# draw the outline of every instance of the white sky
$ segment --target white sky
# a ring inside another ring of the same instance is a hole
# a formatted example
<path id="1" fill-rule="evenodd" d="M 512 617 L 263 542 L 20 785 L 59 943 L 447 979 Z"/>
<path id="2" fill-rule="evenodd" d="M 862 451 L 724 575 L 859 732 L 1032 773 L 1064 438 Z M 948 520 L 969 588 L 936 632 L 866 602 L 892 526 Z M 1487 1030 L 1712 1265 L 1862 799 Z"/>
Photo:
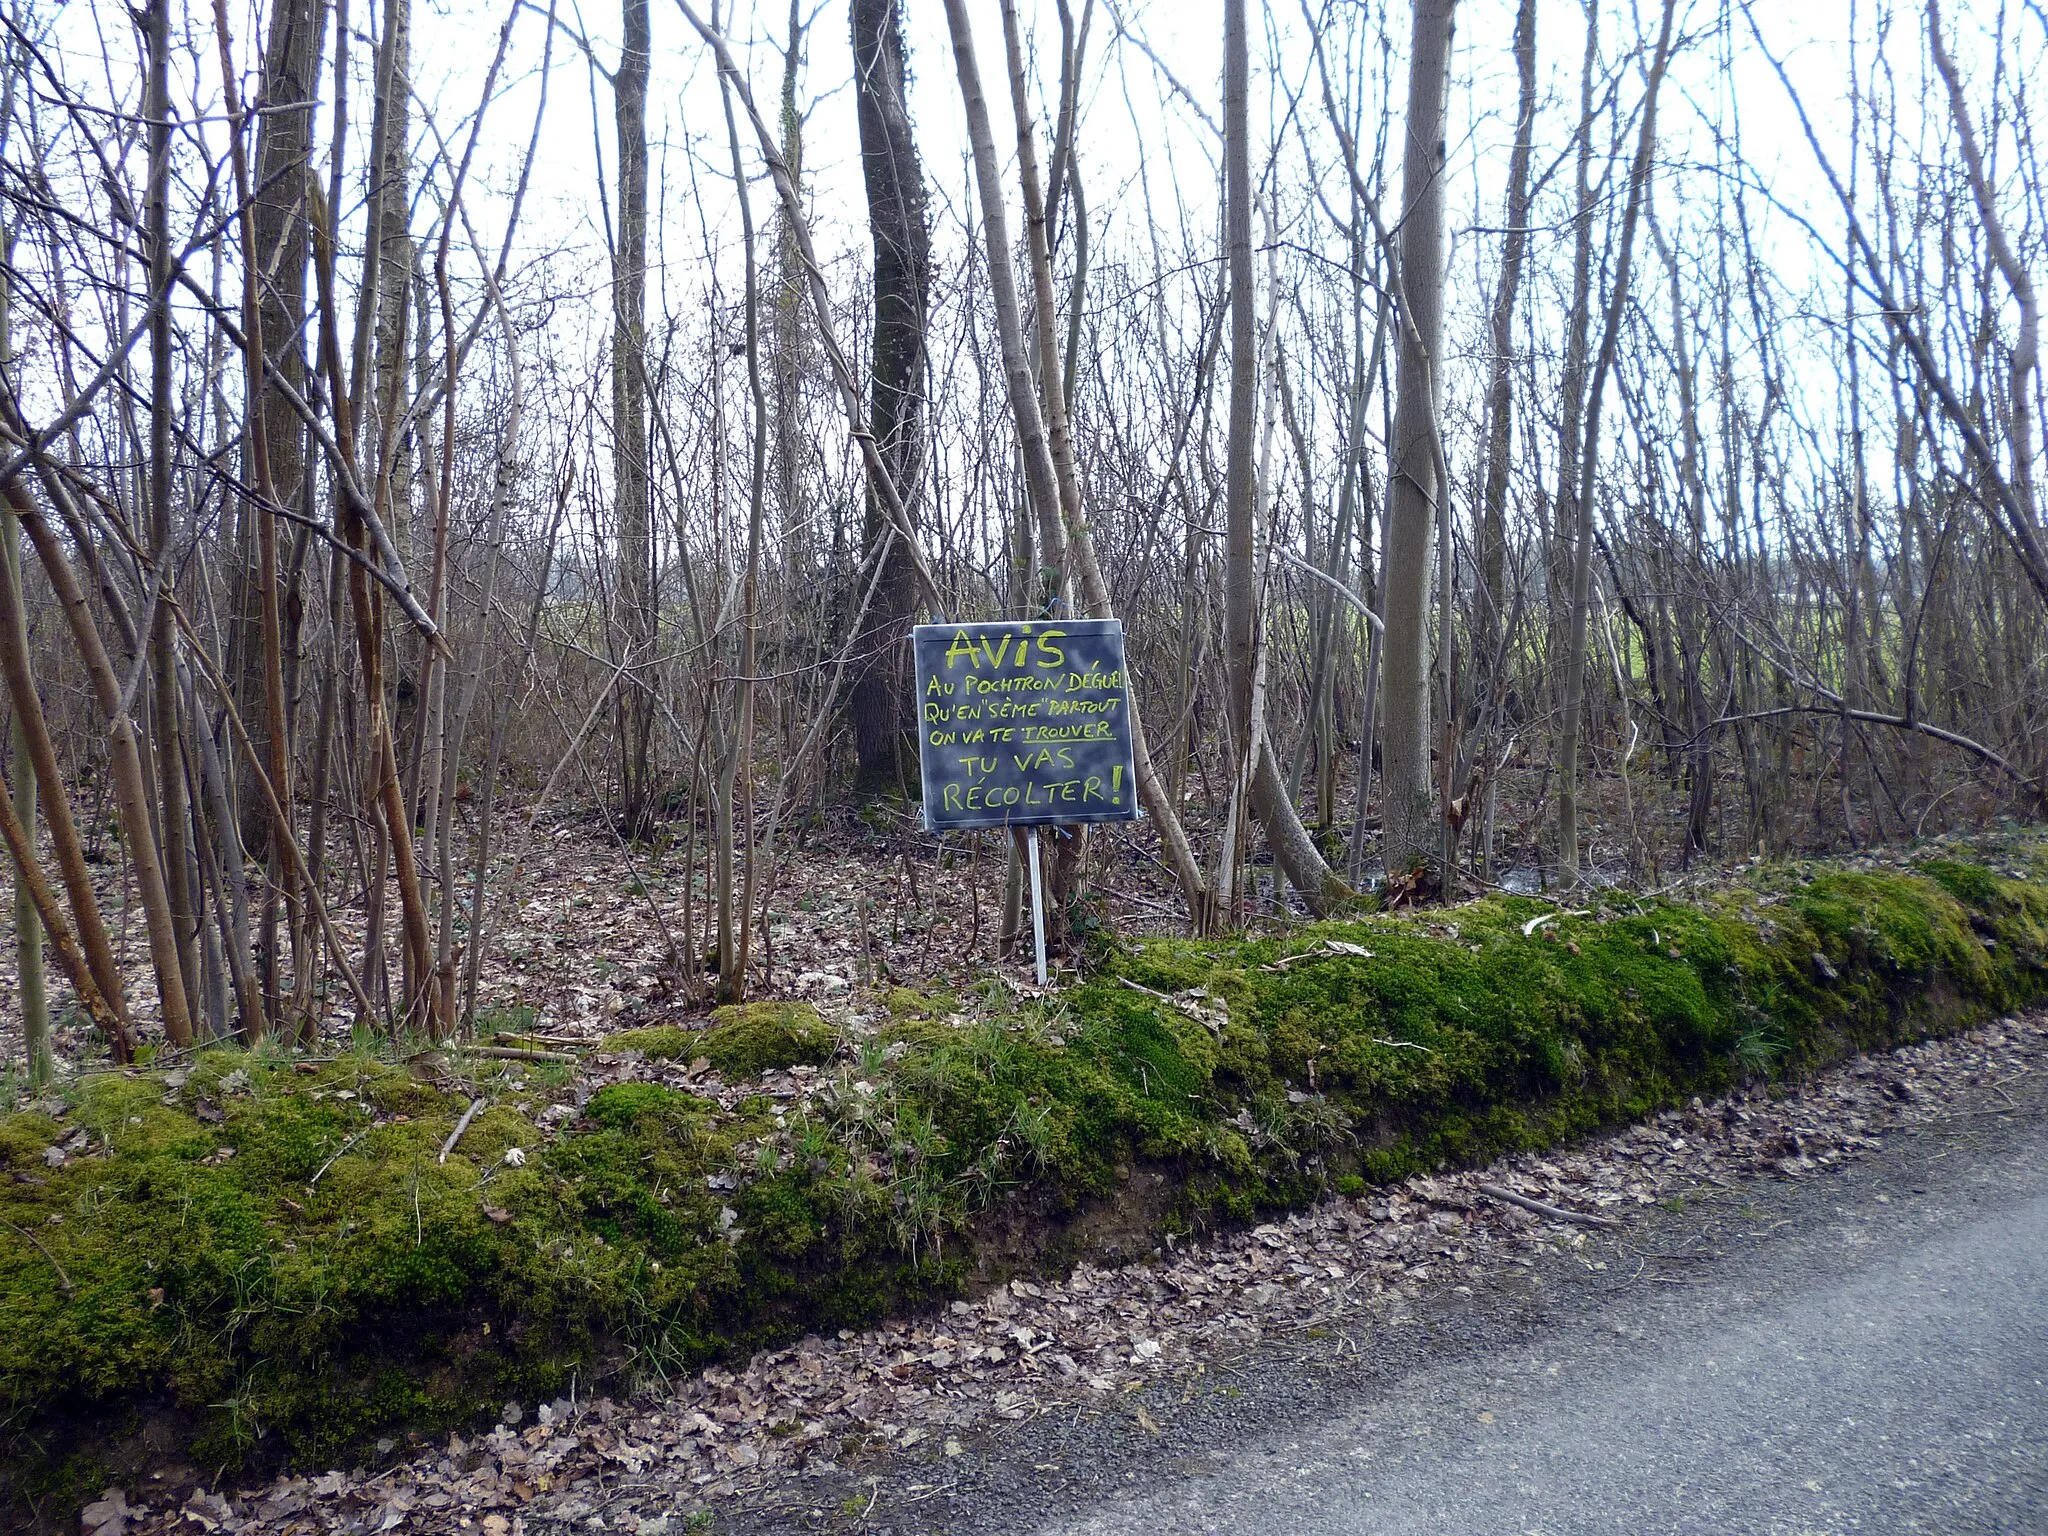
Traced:
<path id="1" fill-rule="evenodd" d="M 1221 6 L 1218 0 L 1120 0 L 1115 13 L 1099 0 L 1091 29 L 1079 144 L 1098 256 L 1150 260 L 1141 185 L 1149 191 L 1169 267 L 1188 242 L 1200 259 L 1214 256 L 1217 146 L 1211 131 L 1138 47 L 1118 40 L 1118 17 L 1211 117 L 1220 116 Z M 1837 242 L 1842 224 L 1776 77 L 1757 53 L 1739 8 L 1733 23 L 1734 68 L 1723 72 L 1713 34 L 1723 0 L 1681 0 L 1681 30 L 1696 36 L 1675 62 L 1660 116 L 1659 215 L 1681 246 L 1714 216 L 1711 123 L 1735 110 L 1751 175 Z M 566 35 L 556 35 L 544 130 L 508 287 L 514 302 L 552 299 L 556 348 L 565 358 L 595 360 L 608 336 L 608 279 L 599 170 L 615 163 L 610 93 Z M 737 300 L 737 239 L 725 131 L 708 54 L 670 0 L 652 0 L 654 47 L 650 109 L 654 210 L 650 320 L 701 303 L 713 261 L 729 303 Z M 1470 336 L 1492 280 L 1515 85 L 1509 49 L 1514 0 L 1467 0 L 1459 6 L 1451 101 L 1452 333 Z M 807 114 L 805 183 L 822 255 L 864 251 L 867 243 L 844 0 L 804 0 L 809 27 L 799 98 Z M 915 123 L 929 191 L 941 274 L 956 269 L 970 209 L 964 119 L 940 0 L 905 0 Z M 1769 47 L 1787 61 L 1831 153 L 1841 158 L 1848 120 L 1850 62 L 1873 59 L 1884 12 L 1877 0 L 1752 0 Z M 465 134 L 509 0 L 415 0 L 415 94 L 452 139 Z M 466 200 L 480 238 L 494 254 L 539 97 L 544 13 L 522 7 L 499 96 L 490 106 Z M 1295 89 L 1332 202 L 1343 205 L 1299 0 L 1253 9 L 1255 165 L 1260 163 Z M 73 87 L 132 107 L 138 88 L 129 15 L 115 0 L 68 0 L 53 22 L 54 51 Z M 1538 170 L 1560 153 L 1576 121 L 1584 15 L 1578 0 L 1540 0 Z M 1983 92 L 1990 28 L 2003 14 L 2020 83 L 2039 73 L 2048 21 L 2000 0 L 1948 0 L 1950 41 Z M 1337 0 L 1346 30 L 1388 28 L 1387 51 L 1366 50 L 1380 74 L 1367 125 L 1381 105 L 1397 123 L 1405 100 L 1406 0 Z M 746 0 L 728 25 L 764 111 L 774 113 L 787 4 Z M 1898 75 L 1907 157 L 1946 119 L 1914 116 L 1923 71 L 1922 6 L 1900 0 L 1885 58 Z M 1290 129 L 1279 144 L 1282 238 L 1343 257 L 1327 219 L 1306 217 L 1302 144 Z M 1796 225 L 1753 205 L 1764 253 L 1787 288 L 1839 281 Z M 997 6 L 973 0 L 981 68 L 1001 147 L 1013 145 Z M 218 102 L 211 7 L 188 3 L 181 20 L 187 93 L 195 59 L 201 99 Z M 358 37 L 349 174 L 358 188 L 369 111 L 366 26 L 377 20 L 377 0 L 349 0 Z M 1021 0 L 1038 60 L 1041 111 L 1049 112 L 1057 76 L 1059 24 L 1052 0 Z M 1616 61 L 1655 23 L 1654 0 L 1602 0 L 1604 61 Z M 560 0 L 562 21 L 589 37 L 601 65 L 617 61 L 616 0 Z M 1566 237 L 1553 206 L 1536 212 L 1535 267 Z M 234 0 L 237 51 L 246 72 L 254 51 L 251 0 Z M 420 186 L 416 231 L 432 229 L 446 170 Z M 2021 243 L 2038 254 L 2041 234 L 2014 203 Z M 416 162 L 427 165 L 434 140 L 415 112 Z M 771 229 L 769 186 L 756 183 L 756 226 Z M 472 306 L 476 265 L 456 260 Z M 1635 72 L 1620 87 L 1631 108 L 1642 86 Z M 1569 166 L 1550 185 L 1553 199 L 1568 191 Z M 742 119 L 747 163 L 760 166 Z"/>
<path id="2" fill-rule="evenodd" d="M 1176 199 L 1192 229 L 1214 227 L 1214 138 L 1137 49 L 1117 41 L 1110 11 L 1099 4 L 1092 28 L 1081 146 L 1093 207 L 1111 222 L 1133 223 L 1141 159 L 1157 206 Z M 1665 104 L 1661 150 L 1666 161 L 1710 153 L 1700 116 L 1729 95 L 1742 114 L 1745 155 L 1759 177 L 1825 221 L 1831 212 L 1795 118 L 1737 16 L 1735 72 L 1724 80 L 1706 39 L 1678 58 Z M 667 260 L 679 273 L 702 255 L 691 198 L 689 156 L 702 156 L 700 175 L 723 179 L 729 161 L 707 54 L 673 5 L 654 0 L 654 74 L 649 120 L 657 178 L 667 172 Z M 522 244 L 603 244 L 602 215 L 595 197 L 597 136 L 608 172 L 614 157 L 608 93 L 599 81 L 598 121 L 593 125 L 586 64 L 572 44 L 558 39 L 548 120 Z M 806 179 L 826 249 L 866 240 L 844 3 L 806 0 L 810 24 L 800 96 L 808 112 Z M 1453 182 L 1478 193 L 1481 216 L 1498 220 L 1497 182 L 1513 129 L 1512 0 L 1467 0 L 1460 8 L 1452 99 Z M 1874 0 L 1761 0 L 1756 11 L 1772 49 L 1787 61 L 1832 149 L 1839 151 L 1846 124 L 1850 28 L 1866 61 L 1878 35 Z M 942 11 L 936 0 L 906 0 L 913 112 L 941 240 L 967 210 L 964 120 Z M 416 15 L 418 91 L 447 119 L 472 109 L 503 12 L 499 6 L 427 2 Z M 1138 0 L 1118 7 L 1126 24 L 1213 116 L 1220 113 L 1221 6 L 1213 0 Z M 1537 37 L 1546 98 L 1539 132 L 1554 149 L 1573 126 L 1584 21 L 1576 0 L 1544 0 Z M 1273 123 L 1276 94 L 1259 32 L 1277 34 L 1286 88 L 1309 84 L 1302 106 L 1314 122 L 1322 116 L 1298 2 L 1254 9 L 1254 134 Z M 536 12 L 520 20 L 512 83 L 491 110 L 485 176 L 500 186 L 531 125 L 542 22 Z M 770 2 L 727 21 L 764 110 L 773 112 L 787 8 Z M 977 46 L 1001 146 L 1009 149 L 1011 124 L 1002 77 L 1002 38 L 995 6 L 977 3 Z M 564 0 L 562 17 L 587 32 L 604 64 L 616 60 L 617 10 Z M 1042 102 L 1050 109 L 1059 40 L 1056 8 L 1023 0 L 1042 63 Z M 1919 72 L 1920 8 L 1906 5 L 1889 52 L 1911 90 Z M 1967 60 L 1979 47 L 1992 0 L 1949 7 L 1954 46 Z M 1637 30 L 1630 0 L 1604 0 L 1609 55 Z M 1405 45 L 1407 6 L 1370 0 L 1344 9 L 1357 17 L 1386 11 L 1396 50 Z M 724 188 L 704 186 L 707 214 L 727 242 L 737 237 Z M 1686 0 L 1680 29 L 1710 30 L 1720 0 Z M 1299 176 L 1299 147 L 1282 146 L 1284 174 Z M 1391 110 L 1399 115 L 1406 77 L 1397 59 Z M 478 201 L 478 223 L 487 226 L 502 211 Z"/>

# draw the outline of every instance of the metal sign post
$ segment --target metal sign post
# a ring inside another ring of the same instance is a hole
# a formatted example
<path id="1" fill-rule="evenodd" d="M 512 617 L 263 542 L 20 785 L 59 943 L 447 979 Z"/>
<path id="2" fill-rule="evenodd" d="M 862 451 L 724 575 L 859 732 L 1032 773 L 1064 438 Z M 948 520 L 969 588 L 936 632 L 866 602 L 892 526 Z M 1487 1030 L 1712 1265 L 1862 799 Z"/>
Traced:
<path id="1" fill-rule="evenodd" d="M 1025 830 L 1031 895 L 1034 944 L 1037 983 L 1042 987 L 1048 985 L 1039 839 L 1036 825 Z"/>
<path id="2" fill-rule="evenodd" d="M 1044 876 L 1036 827 L 1134 820 L 1140 816 L 1134 769 L 1130 686 L 1121 624 L 1114 620 L 1074 619 L 919 625 L 912 631 L 924 823 L 932 831 L 1000 827 L 1024 832 L 1031 891 L 1037 981 L 1047 985 Z"/>

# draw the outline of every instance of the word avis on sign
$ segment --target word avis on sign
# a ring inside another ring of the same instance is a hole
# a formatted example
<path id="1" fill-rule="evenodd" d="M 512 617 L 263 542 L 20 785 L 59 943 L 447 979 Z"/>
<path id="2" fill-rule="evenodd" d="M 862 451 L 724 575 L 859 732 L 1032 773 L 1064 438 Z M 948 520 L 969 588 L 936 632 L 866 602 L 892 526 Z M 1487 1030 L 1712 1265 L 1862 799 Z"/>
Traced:
<path id="1" fill-rule="evenodd" d="M 1134 780 L 1128 675 L 1121 624 L 1113 619 L 920 625 L 913 632 L 925 824 L 935 830 L 1132 820 L 1139 816 Z"/>

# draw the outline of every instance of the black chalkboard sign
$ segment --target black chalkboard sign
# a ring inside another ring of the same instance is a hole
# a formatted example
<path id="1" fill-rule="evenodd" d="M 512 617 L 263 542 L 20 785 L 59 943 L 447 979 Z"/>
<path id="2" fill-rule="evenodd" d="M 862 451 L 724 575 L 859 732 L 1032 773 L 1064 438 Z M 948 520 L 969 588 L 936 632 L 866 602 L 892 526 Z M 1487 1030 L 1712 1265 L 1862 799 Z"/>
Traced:
<path id="1" fill-rule="evenodd" d="M 1133 765 L 1129 682 L 1121 623 L 1114 620 L 1052 620 L 920 625 L 912 630 L 925 824 L 930 830 L 1115 821 L 1139 817 Z"/>

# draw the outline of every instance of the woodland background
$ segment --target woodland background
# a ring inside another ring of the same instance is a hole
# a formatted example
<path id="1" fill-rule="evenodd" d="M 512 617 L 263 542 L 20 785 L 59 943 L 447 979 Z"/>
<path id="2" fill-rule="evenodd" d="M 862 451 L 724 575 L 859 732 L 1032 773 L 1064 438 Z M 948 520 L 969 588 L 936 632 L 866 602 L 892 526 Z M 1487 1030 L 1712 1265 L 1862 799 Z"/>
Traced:
<path id="1" fill-rule="evenodd" d="M 1339 908 L 1373 885 L 1392 905 L 1583 881 L 1659 884 L 1751 857 L 1897 841 L 2041 810 L 2044 602 L 2037 296 L 2047 210 L 2030 108 L 2048 37 L 2042 4 L 1843 1 L 1797 17 L 1731 0 L 1304 0 L 1267 9 L 910 0 L 750 9 L 469 5 L 415 14 L 411 0 L 52 6 L 11 0 L 0 20 L 0 472 L 13 995 L 0 1003 L 10 1072 L 41 1080 L 57 1046 L 129 1056 L 142 1042 L 548 1023 L 987 965 L 1016 942 L 1021 859 L 1001 835 L 920 833 L 906 628 L 922 617 L 1116 616 L 1126 624 L 1144 739 L 1145 823 L 1051 840 L 1060 945 L 1122 928 L 1228 928 Z M 605 1002 L 563 1005 L 563 979 L 615 969 Z"/>

